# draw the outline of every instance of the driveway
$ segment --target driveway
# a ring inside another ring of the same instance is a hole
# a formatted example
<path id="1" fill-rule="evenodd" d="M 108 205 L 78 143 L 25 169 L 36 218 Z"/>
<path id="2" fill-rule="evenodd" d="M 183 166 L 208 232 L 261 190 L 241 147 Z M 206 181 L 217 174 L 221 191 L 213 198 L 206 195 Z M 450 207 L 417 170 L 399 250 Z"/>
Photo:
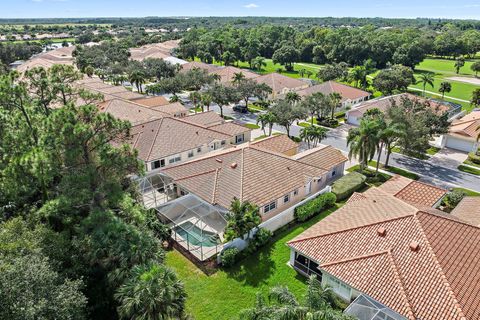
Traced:
<path id="1" fill-rule="evenodd" d="M 443 148 L 429 159 L 429 162 L 432 164 L 441 166 L 454 169 L 458 169 L 456 168 L 467 159 L 468 155 L 467 153 L 448 148 Z"/>

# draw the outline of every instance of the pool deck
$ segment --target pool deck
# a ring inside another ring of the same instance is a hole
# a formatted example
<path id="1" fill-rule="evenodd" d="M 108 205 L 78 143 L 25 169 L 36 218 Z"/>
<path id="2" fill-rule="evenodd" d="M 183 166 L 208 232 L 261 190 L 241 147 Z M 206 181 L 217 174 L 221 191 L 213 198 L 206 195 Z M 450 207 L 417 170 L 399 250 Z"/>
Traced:
<path id="1" fill-rule="evenodd" d="M 219 244 L 213 247 L 205 247 L 191 244 L 179 234 L 178 235 L 176 231 L 172 230 L 172 238 L 180 245 L 187 250 L 200 261 L 204 261 L 208 259 L 221 252 L 223 248 L 223 244 Z"/>

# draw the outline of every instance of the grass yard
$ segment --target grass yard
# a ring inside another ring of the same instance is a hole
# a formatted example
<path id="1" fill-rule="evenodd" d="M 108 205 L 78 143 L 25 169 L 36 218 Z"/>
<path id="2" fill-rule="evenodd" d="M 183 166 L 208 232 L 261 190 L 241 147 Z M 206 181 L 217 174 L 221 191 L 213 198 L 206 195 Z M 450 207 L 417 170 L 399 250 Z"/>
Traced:
<path id="1" fill-rule="evenodd" d="M 466 196 L 480 196 L 480 193 L 473 191 L 469 189 L 461 188 L 453 188 L 453 190 L 459 191 L 463 192 Z"/>
<path id="2" fill-rule="evenodd" d="M 471 166 L 478 167 L 480 170 L 480 164 L 477 164 L 472 161 L 471 160 L 467 158 L 463 163 Z"/>
<path id="3" fill-rule="evenodd" d="M 431 157 L 428 156 L 432 156 L 435 155 L 439 150 L 440 152 L 440 148 L 432 146 L 431 147 L 427 149 L 425 154 L 417 153 L 405 153 L 398 147 L 393 147 L 392 151 L 396 153 L 404 154 L 405 155 L 419 159 L 423 160 L 427 160 Z"/>
<path id="4" fill-rule="evenodd" d="M 380 168 L 386 171 L 403 176 L 409 178 L 413 180 L 418 180 L 419 178 L 420 177 L 416 174 L 399 168 L 390 166 L 387 168 L 382 164 L 380 164 Z M 377 162 L 373 160 L 369 162 L 369 166 L 376 167 Z"/>
<path id="5" fill-rule="evenodd" d="M 259 127 L 261 126 L 251 123 L 247 123 L 243 125 L 248 128 L 253 130 L 261 128 Z"/>
<path id="6" fill-rule="evenodd" d="M 305 222 L 291 227 L 287 230 L 277 232 L 272 242 L 258 252 L 240 262 L 233 268 L 229 270 L 220 270 L 213 275 L 207 276 L 192 263 L 177 251 L 166 252 L 166 264 L 175 270 L 180 279 L 184 282 L 187 295 L 187 311 L 197 320 L 227 320 L 235 319 L 241 310 L 253 306 L 257 292 L 267 293 L 271 287 L 278 285 L 286 285 L 300 300 L 304 294 L 306 287 L 306 278 L 299 275 L 292 268 L 287 265 L 290 255 L 290 251 L 286 243 L 343 205 L 339 204 Z"/>
<path id="7" fill-rule="evenodd" d="M 461 165 L 459 165 L 457 169 L 463 172 L 475 175 L 480 175 L 480 167 L 479 169 L 473 168 L 469 166 Z"/>
<path id="8" fill-rule="evenodd" d="M 474 72 L 470 68 L 472 64 L 473 64 L 475 60 L 469 60 L 465 61 L 465 65 L 461 68 L 459 74 L 456 74 L 454 65 L 456 60 L 439 59 L 433 58 L 427 58 L 416 66 L 416 70 L 422 70 L 429 71 L 446 75 L 451 76 L 474 75 Z"/>

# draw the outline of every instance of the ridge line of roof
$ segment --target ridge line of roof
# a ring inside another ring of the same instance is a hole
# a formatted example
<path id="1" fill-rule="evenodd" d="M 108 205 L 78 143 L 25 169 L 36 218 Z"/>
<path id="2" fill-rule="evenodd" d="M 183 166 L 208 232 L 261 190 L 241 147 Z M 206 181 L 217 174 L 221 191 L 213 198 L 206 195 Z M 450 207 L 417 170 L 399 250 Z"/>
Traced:
<path id="1" fill-rule="evenodd" d="M 322 264 L 319 265 L 319 267 L 328 267 L 334 265 L 340 264 L 352 261 L 370 258 L 376 256 L 383 255 L 388 253 L 390 249 L 386 249 L 388 250 L 383 250 L 370 253 L 363 255 L 356 256 L 348 258 L 338 260 Z"/>
<path id="2" fill-rule="evenodd" d="M 155 145 L 156 145 L 156 141 L 158 136 L 158 133 L 163 123 L 164 118 L 161 118 L 159 122 L 156 126 L 154 137 L 154 138 L 148 152 L 146 159 L 150 159 L 151 154 Z"/>
<path id="3" fill-rule="evenodd" d="M 431 246 L 430 242 L 416 213 L 412 216 L 414 220 L 421 232 L 420 233 L 426 243 L 427 249 L 435 263 L 436 268 L 440 274 L 442 281 L 454 303 L 454 307 L 458 310 L 459 314 L 462 319 L 466 319 L 466 318 L 460 305 L 455 294 L 452 289 L 445 274 L 441 265 L 438 260 L 436 255 Z M 426 212 L 421 211 L 425 214 Z"/>
<path id="4" fill-rule="evenodd" d="M 234 147 L 233 148 L 229 148 L 227 149 L 221 150 L 221 152 L 217 154 L 205 154 L 205 157 L 202 157 L 176 165 L 164 169 L 164 173 L 171 169 L 177 168 L 194 163 L 219 156 L 223 156 L 223 155 L 235 152 L 241 151 L 242 150 Z"/>
<path id="5" fill-rule="evenodd" d="M 217 168 L 215 171 L 215 176 L 213 190 L 212 195 L 212 199 L 211 203 L 214 204 L 215 204 L 216 195 L 218 182 L 218 176 L 221 169 L 222 168 Z"/>
<path id="6" fill-rule="evenodd" d="M 245 164 L 244 157 L 245 151 L 244 153 L 245 148 L 242 148 L 241 159 L 241 169 L 240 182 L 240 201 L 244 202 L 243 201 L 243 194 L 244 190 L 243 186 L 244 178 L 244 170 Z"/>
<path id="7" fill-rule="evenodd" d="M 399 271 L 394 258 L 392 254 L 392 249 L 390 248 L 387 252 L 387 257 L 388 257 L 393 268 L 394 275 L 395 279 L 397 282 L 401 292 L 401 294 L 406 303 L 407 311 L 409 319 L 414 320 L 416 320 L 410 301 L 406 292 L 406 290 L 403 284 L 402 277 Z"/>
<path id="8" fill-rule="evenodd" d="M 388 219 L 383 220 L 362 225 L 340 230 L 327 233 L 308 237 L 295 240 L 292 240 L 286 243 L 289 244 L 287 245 L 297 243 L 303 241 L 312 240 L 314 239 L 332 235 L 345 232 L 367 227 L 372 226 L 383 223 L 407 218 L 411 218 L 414 214 L 410 213 L 399 217 L 395 217 Z M 358 200 L 357 202 L 368 200 L 368 198 L 364 200 Z"/>
<path id="9" fill-rule="evenodd" d="M 219 169 L 217 168 L 215 169 L 214 169 L 198 173 L 175 179 L 175 181 L 178 181 L 192 178 L 203 175 L 210 174 Z"/>

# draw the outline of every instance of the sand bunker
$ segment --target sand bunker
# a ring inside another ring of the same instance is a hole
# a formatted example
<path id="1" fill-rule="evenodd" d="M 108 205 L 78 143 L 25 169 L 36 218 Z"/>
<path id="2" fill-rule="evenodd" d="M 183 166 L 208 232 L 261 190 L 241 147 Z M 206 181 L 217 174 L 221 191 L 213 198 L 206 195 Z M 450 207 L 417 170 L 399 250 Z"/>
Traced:
<path id="1" fill-rule="evenodd" d="M 479 85 L 480 87 L 480 80 L 479 78 L 461 77 L 449 77 L 447 80 L 457 81 L 471 84 L 475 85 Z"/>

